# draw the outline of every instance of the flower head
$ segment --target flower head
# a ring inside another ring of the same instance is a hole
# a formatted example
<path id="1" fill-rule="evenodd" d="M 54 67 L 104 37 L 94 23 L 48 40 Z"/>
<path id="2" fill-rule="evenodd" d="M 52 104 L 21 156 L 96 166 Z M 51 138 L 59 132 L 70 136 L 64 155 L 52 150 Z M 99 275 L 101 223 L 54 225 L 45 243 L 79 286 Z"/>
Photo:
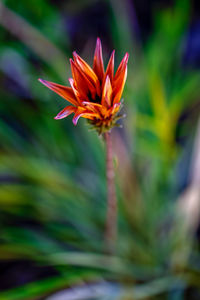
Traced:
<path id="1" fill-rule="evenodd" d="M 66 117 L 73 113 L 74 113 L 73 124 L 76 125 L 80 117 L 89 119 L 91 124 L 93 124 L 100 133 L 107 131 L 115 125 L 118 118 L 117 114 L 119 111 L 121 104 L 120 102 L 127 75 L 127 64 L 129 55 L 126 53 L 119 66 L 115 74 L 114 73 L 114 59 L 115 51 L 113 51 L 105 71 L 103 62 L 101 41 L 97 37 L 96 47 L 94 55 L 93 68 L 92 68 L 75 52 L 73 52 L 73 59 L 70 59 L 72 74 L 72 78 L 69 78 L 70 87 L 65 86 L 44 80 L 40 79 L 38 80 L 52 90 L 68 101 L 71 105 L 65 107 L 54 119 L 61 119 Z"/>

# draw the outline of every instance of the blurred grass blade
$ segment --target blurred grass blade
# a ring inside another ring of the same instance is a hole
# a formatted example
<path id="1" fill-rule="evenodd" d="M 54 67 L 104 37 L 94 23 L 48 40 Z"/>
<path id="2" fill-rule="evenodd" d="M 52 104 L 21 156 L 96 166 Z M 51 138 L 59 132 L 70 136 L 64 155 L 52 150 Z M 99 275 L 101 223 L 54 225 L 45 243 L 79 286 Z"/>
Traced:
<path id="1" fill-rule="evenodd" d="M 37 55 L 49 65 L 64 81 L 66 72 L 65 67 L 66 56 L 51 42 L 44 36 L 43 36 L 41 32 L 35 28 L 30 24 L 23 18 L 18 15 L 7 7 L 0 1 L 0 24 L 14 35 L 32 50 Z"/>

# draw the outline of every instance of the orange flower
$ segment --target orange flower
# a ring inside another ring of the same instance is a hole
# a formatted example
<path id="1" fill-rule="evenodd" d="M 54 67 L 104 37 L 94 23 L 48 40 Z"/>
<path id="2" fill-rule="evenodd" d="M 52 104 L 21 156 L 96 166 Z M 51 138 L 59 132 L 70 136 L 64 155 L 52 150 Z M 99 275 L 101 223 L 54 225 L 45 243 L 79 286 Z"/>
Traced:
<path id="1" fill-rule="evenodd" d="M 75 52 L 73 52 L 73 59 L 75 60 L 70 59 L 72 74 L 73 78 L 69 78 L 70 87 L 65 86 L 44 80 L 39 79 L 39 81 L 58 94 L 73 105 L 66 106 L 54 119 L 62 119 L 73 113 L 74 113 L 73 122 L 76 125 L 80 117 L 87 118 L 97 128 L 99 132 L 105 132 L 114 126 L 118 118 L 117 116 L 121 103 L 120 102 L 127 75 L 127 64 L 129 55 L 126 53 L 119 66 L 115 74 L 114 73 L 114 58 L 115 50 L 112 53 L 105 72 L 103 62 L 101 41 L 97 37 L 96 47 L 94 55 L 93 68 L 92 68 Z"/>

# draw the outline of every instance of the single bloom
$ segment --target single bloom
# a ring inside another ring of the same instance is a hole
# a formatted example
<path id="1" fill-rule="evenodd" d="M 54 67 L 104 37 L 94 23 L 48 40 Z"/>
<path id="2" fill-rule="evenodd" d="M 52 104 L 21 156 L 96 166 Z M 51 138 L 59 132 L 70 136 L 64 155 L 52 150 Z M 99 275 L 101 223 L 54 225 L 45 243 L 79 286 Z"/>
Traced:
<path id="1" fill-rule="evenodd" d="M 106 131 L 116 125 L 116 121 L 120 118 L 117 115 L 121 105 L 121 98 L 127 76 L 127 66 L 129 55 L 130 54 L 126 53 L 119 66 L 115 74 L 114 73 L 114 61 L 115 51 L 113 51 L 109 60 L 106 70 L 104 70 L 101 41 L 97 38 L 95 53 L 94 52 L 93 69 L 75 52 L 73 52 L 73 59 L 70 59 L 72 74 L 72 78 L 69 78 L 70 87 L 65 86 L 41 79 L 39 81 L 68 101 L 71 105 L 66 106 L 54 119 L 62 119 L 73 113 L 73 124 L 76 125 L 80 117 L 89 119 L 91 124 L 101 133 Z"/>

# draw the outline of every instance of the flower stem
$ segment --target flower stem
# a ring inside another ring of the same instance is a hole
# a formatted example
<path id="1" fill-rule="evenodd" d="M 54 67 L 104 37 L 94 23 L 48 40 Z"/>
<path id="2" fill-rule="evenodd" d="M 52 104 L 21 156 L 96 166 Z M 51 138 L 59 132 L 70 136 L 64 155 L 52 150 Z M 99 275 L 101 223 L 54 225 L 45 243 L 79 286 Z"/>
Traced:
<path id="1" fill-rule="evenodd" d="M 112 145 L 111 136 L 109 132 L 107 132 L 104 134 L 106 146 L 106 165 L 107 187 L 107 215 L 106 220 L 105 237 L 107 250 L 109 253 L 113 253 L 114 251 L 117 234 L 117 203 L 114 179 L 115 175 L 113 167 L 113 160 Z"/>

